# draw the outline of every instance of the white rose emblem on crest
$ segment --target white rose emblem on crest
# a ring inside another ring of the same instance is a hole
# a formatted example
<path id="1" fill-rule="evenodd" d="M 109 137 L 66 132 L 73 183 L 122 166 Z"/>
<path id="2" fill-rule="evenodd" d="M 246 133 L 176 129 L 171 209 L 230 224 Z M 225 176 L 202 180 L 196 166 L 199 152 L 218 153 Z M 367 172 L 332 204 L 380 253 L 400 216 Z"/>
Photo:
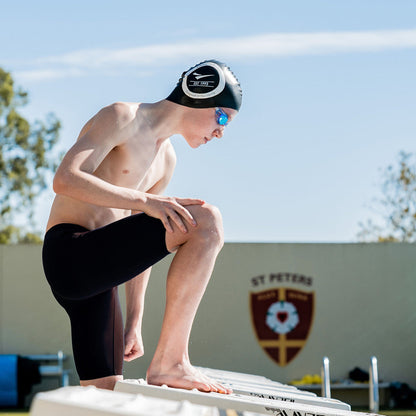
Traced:
<path id="1" fill-rule="evenodd" d="M 274 332 L 280 334 L 286 334 L 290 332 L 297 326 L 299 322 L 299 318 L 298 313 L 296 307 L 292 303 L 284 301 L 281 301 L 271 304 L 267 312 L 266 323 L 269 328 Z"/>

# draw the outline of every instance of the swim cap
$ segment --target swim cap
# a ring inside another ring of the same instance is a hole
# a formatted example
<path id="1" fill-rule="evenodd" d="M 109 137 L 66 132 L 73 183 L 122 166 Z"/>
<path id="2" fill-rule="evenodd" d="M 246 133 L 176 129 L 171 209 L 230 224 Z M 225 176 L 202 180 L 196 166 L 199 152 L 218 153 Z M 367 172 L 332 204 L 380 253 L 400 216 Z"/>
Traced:
<path id="1" fill-rule="evenodd" d="M 172 102 L 189 107 L 198 108 L 223 107 L 231 108 L 238 111 L 240 109 L 242 100 L 242 91 L 239 82 L 228 66 L 221 62 L 214 60 L 207 60 L 195 66 L 183 73 L 177 85 L 167 99 Z"/>

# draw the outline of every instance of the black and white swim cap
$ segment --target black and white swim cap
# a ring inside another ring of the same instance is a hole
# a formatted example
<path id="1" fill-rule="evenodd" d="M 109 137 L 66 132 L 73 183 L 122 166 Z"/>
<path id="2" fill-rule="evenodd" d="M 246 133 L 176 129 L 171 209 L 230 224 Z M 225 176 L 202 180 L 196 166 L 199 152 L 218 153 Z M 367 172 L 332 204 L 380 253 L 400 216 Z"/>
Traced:
<path id="1" fill-rule="evenodd" d="M 198 108 L 223 107 L 231 108 L 238 111 L 240 109 L 242 100 L 242 91 L 239 82 L 228 66 L 221 62 L 214 60 L 207 60 L 195 66 L 183 73 L 177 85 L 167 99 L 175 103 L 189 107 Z"/>

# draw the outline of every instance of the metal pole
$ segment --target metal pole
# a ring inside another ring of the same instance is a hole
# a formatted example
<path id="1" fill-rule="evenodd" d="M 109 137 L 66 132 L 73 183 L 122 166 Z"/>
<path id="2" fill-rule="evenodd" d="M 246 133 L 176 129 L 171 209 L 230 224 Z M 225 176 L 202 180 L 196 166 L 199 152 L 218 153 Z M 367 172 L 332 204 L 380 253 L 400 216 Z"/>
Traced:
<path id="1" fill-rule="evenodd" d="M 374 356 L 371 357 L 370 368 L 369 393 L 370 411 L 376 413 L 379 411 L 379 384 L 378 379 L 377 358 Z"/>
<path id="2" fill-rule="evenodd" d="M 322 391 L 321 393 L 322 397 L 329 398 L 331 397 L 330 383 L 329 364 L 329 360 L 327 356 L 323 357 L 321 372 L 322 384 Z"/>
<path id="3" fill-rule="evenodd" d="M 58 366 L 60 374 L 61 379 L 60 381 L 61 387 L 64 387 L 65 385 L 65 379 L 63 369 L 63 359 L 64 355 L 62 350 L 59 350 L 57 355 L 58 357 Z"/>

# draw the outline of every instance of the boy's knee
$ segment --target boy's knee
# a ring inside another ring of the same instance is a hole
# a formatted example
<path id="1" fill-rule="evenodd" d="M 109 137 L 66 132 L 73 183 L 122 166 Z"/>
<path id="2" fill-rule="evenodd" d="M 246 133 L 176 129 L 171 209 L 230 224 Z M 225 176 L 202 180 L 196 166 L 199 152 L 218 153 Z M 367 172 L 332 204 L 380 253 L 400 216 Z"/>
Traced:
<path id="1" fill-rule="evenodd" d="M 205 203 L 204 205 L 198 207 L 195 213 L 196 220 L 198 225 L 196 230 L 205 238 L 212 242 L 215 242 L 218 246 L 222 247 L 224 243 L 224 235 L 222 219 L 221 213 L 217 207 L 213 205 Z"/>
<path id="2" fill-rule="evenodd" d="M 199 215 L 204 222 L 206 221 L 211 223 L 217 226 L 221 226 L 222 228 L 222 217 L 220 211 L 216 206 L 206 203 L 203 204 L 205 205 L 200 206 L 200 210 Z"/>
<path id="3" fill-rule="evenodd" d="M 191 214 L 198 226 L 194 227 L 187 225 L 189 233 L 185 234 L 177 228 L 175 234 L 166 233 L 166 246 L 170 252 L 174 252 L 185 243 L 189 241 L 196 243 L 200 246 L 206 246 L 206 248 L 213 248 L 219 251 L 222 247 L 224 243 L 224 236 L 221 213 L 218 208 L 205 202 L 203 205 L 194 205 L 186 206 L 186 208 Z"/>

